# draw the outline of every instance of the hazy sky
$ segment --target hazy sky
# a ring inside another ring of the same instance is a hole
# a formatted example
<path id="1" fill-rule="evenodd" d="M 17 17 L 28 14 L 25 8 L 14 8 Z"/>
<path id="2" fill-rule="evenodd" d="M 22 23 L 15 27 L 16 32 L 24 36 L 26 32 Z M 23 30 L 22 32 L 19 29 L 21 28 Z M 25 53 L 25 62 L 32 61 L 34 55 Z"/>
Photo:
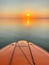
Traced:
<path id="1" fill-rule="evenodd" d="M 0 0 L 0 13 L 5 14 L 12 14 L 21 13 L 28 10 L 28 11 L 32 11 L 34 14 L 34 12 L 42 14 L 41 13 L 43 14 L 48 13 L 49 13 L 49 0 Z"/>

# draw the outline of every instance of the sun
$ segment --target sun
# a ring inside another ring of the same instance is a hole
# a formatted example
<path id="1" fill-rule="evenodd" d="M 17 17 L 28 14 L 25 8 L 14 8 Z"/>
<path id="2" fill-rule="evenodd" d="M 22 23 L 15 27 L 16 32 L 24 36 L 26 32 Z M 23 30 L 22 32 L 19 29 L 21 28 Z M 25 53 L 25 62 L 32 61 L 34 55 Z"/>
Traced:
<path id="1" fill-rule="evenodd" d="M 30 12 L 26 12 L 25 15 L 25 19 L 26 25 L 30 25 L 31 13 Z"/>
<path id="2" fill-rule="evenodd" d="M 28 12 L 26 14 L 26 16 L 30 17 L 28 16 L 32 15 Z"/>

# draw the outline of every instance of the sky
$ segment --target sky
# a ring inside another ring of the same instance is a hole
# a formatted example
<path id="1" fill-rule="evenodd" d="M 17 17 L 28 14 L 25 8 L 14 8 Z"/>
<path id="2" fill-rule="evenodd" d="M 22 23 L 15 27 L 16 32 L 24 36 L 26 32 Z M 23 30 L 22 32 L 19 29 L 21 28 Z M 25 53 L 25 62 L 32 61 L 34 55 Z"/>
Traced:
<path id="1" fill-rule="evenodd" d="M 17 14 L 22 14 L 24 12 L 29 11 L 33 13 L 33 14 L 45 16 L 49 16 L 49 0 L 0 0 L 0 16 L 13 16 L 14 15 L 15 16 Z"/>
<path id="2" fill-rule="evenodd" d="M 46 48 L 49 50 L 49 20 L 43 20 L 45 21 L 39 20 L 40 21 L 36 20 L 38 21 L 34 21 L 34 18 L 33 21 L 29 21 L 29 25 L 27 22 L 27 20 L 23 22 L 24 21 L 18 20 L 20 21 L 14 20 L 12 18 L 12 22 L 11 20 L 9 20 L 5 19 L 7 20 L 3 19 L 4 20 L 0 19 L 0 31 L 1 29 L 0 34 L 0 42 L 3 46 L 5 42 L 6 44 L 10 42 L 11 40 L 11 42 L 16 40 L 17 39 L 26 39 L 27 41 L 27 39 L 31 41 L 31 40 L 35 42 L 36 44 L 36 42 L 40 44 L 42 45 L 40 46 L 44 45 L 42 46 Z M 49 17 L 49 0 L 0 0 L 0 17 L 17 17 L 19 15 L 25 14 L 25 12 L 29 12 L 32 13 L 33 17 L 35 16 L 48 17 Z"/>

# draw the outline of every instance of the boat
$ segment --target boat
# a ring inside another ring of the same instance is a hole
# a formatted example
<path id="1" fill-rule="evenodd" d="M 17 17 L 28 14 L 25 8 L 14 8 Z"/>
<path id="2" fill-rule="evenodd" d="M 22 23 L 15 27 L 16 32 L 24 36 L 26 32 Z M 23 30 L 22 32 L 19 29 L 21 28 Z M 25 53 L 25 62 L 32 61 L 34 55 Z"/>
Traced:
<path id="1" fill-rule="evenodd" d="M 23 40 L 19 41 L 18 41 L 10 44 L 6 46 L 0 50 L 0 65 L 49 65 L 49 53 L 45 50 L 42 48 L 38 46 L 33 43 Z"/>

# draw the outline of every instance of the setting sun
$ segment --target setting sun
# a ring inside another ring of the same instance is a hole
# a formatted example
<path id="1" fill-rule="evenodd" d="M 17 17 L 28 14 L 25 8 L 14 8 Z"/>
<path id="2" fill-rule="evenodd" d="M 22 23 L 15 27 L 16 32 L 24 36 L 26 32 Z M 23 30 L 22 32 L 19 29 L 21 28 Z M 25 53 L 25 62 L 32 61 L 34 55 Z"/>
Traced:
<path id="1" fill-rule="evenodd" d="M 28 13 L 26 13 L 26 16 L 30 16 L 31 15 L 28 11 Z"/>
<path id="2" fill-rule="evenodd" d="M 31 12 L 30 14 L 30 12 L 26 12 L 25 15 L 26 26 L 27 25 L 31 24 L 30 23 Z"/>

